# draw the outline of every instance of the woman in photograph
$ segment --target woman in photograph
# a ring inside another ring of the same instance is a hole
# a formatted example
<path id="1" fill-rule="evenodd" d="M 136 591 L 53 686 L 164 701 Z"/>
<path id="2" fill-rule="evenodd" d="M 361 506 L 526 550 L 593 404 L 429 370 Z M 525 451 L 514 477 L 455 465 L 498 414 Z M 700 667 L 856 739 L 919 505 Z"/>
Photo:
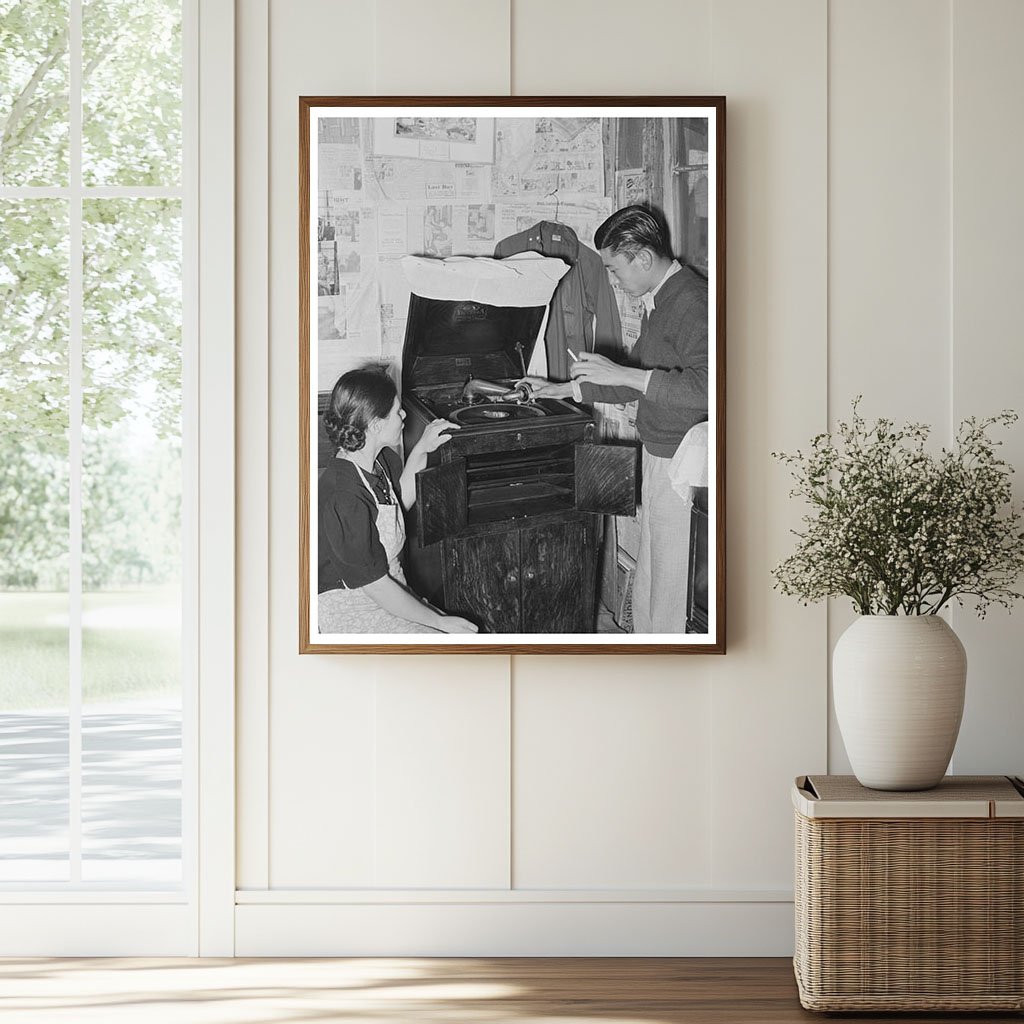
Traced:
<path id="1" fill-rule="evenodd" d="M 415 502 L 415 474 L 426 467 L 427 455 L 451 439 L 449 431 L 459 428 L 443 418 L 429 423 L 417 445 L 410 451 L 404 469 L 397 451 L 405 418 L 394 382 L 382 367 L 370 366 L 344 373 L 335 384 L 323 419 L 327 436 L 336 454 L 320 477 L 318 491 L 318 621 L 320 634 L 447 633 L 475 633 L 478 627 L 464 618 L 444 614 L 417 596 L 407 587 L 401 561 L 406 536 L 403 511 Z"/>

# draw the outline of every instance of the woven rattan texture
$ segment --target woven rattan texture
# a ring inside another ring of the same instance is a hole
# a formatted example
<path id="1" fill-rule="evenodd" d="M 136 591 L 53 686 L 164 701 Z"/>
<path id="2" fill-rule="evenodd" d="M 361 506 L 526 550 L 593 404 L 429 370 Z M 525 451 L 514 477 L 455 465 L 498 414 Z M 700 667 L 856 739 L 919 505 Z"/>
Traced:
<path id="1" fill-rule="evenodd" d="M 821 800 L 835 800 L 850 801 L 855 800 L 905 802 L 964 800 L 1007 800 L 1020 799 L 1020 795 L 1009 779 L 1001 779 L 991 776 L 965 776 L 947 777 L 937 787 L 922 791 L 883 791 L 868 789 L 860 785 L 854 776 L 816 776 L 809 776 L 808 780 Z"/>
<path id="2" fill-rule="evenodd" d="M 811 819 L 796 813 L 796 951 L 794 964 L 802 1005 L 807 1009 L 832 1011 L 1024 1009 L 1024 821 L 1008 819 Z"/>

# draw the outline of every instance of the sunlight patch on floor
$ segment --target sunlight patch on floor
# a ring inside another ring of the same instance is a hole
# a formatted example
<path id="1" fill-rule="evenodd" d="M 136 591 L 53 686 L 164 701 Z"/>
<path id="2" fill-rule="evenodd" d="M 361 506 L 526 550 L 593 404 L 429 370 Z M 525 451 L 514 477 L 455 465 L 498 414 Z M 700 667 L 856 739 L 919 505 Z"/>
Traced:
<path id="1" fill-rule="evenodd" d="M 96 959 L 0 959 L 0 1019 L 5 1024 L 308 1024 L 345 1020 L 349 1024 L 444 1024 L 660 1024 L 657 1016 L 593 1014 L 593 1003 L 574 1012 L 574 999 L 562 1003 L 540 987 L 508 982 L 486 961 L 416 959 L 283 959 L 265 960 L 110 958 Z"/>

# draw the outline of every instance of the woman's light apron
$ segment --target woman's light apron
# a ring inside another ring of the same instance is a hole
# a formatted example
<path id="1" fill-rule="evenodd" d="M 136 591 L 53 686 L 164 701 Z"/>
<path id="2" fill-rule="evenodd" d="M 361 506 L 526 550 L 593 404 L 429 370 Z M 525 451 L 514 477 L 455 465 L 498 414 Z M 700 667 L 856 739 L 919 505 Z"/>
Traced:
<path id="1" fill-rule="evenodd" d="M 437 633 L 434 629 L 396 616 L 384 609 L 361 588 L 346 588 L 324 592 L 318 595 L 318 621 L 320 634 Z M 360 479 L 371 495 L 376 507 L 376 526 L 380 541 L 388 560 L 388 575 L 404 587 L 406 581 L 400 559 L 407 538 L 401 506 L 387 472 L 381 469 L 391 503 L 379 501 L 363 470 L 353 462 Z"/>

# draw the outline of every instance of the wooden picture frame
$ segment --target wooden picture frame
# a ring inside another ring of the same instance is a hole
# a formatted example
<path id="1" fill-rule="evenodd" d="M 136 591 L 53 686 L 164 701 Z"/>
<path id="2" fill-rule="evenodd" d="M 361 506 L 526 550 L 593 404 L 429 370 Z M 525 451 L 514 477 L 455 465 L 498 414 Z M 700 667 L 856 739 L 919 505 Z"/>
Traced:
<path id="1" fill-rule="evenodd" d="M 299 102 L 299 653 L 516 653 L 725 653 L 725 98 L 713 97 L 304 97 Z M 354 406 L 329 408 L 333 386 L 344 372 L 373 363 L 392 377 L 404 417 L 403 444 L 383 417 L 373 414 L 361 428 L 340 424 Z M 638 430 L 635 405 L 585 400 L 603 379 L 643 396 Z M 624 204 L 630 212 L 621 226 L 598 253 L 593 232 Z M 448 441 L 428 454 L 430 421 L 458 421 Z M 640 207 L 659 223 L 655 235 L 630 233 Z M 403 517 L 408 537 L 402 556 L 406 585 L 397 569 Z M 465 619 L 483 628 L 478 632 L 443 632 Z M 413 463 L 404 470 L 393 451 L 404 446 Z M 539 379 L 566 383 L 536 394 Z M 663 254 L 647 237 L 669 239 Z M 515 388 L 527 376 L 536 390 Z"/>

